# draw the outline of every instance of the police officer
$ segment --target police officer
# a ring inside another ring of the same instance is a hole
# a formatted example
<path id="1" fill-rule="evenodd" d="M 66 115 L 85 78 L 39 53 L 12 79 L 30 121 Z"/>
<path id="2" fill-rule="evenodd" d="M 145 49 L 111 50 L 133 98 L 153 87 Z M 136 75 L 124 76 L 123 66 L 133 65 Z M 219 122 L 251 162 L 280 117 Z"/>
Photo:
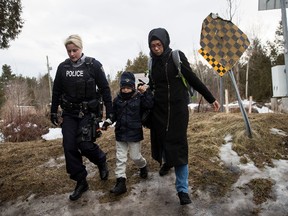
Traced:
<path id="1" fill-rule="evenodd" d="M 79 199 L 84 192 L 88 190 L 88 184 L 86 180 L 87 170 L 83 164 L 82 155 L 87 158 L 98 167 L 101 180 L 107 180 L 109 172 L 107 166 L 106 159 L 106 155 L 95 142 L 96 138 L 100 135 L 98 124 L 101 119 L 101 107 L 100 98 L 95 89 L 98 89 L 104 103 L 106 110 L 106 118 L 108 118 L 112 110 L 112 102 L 110 89 L 104 71 L 100 62 L 93 58 L 85 56 L 82 52 L 82 41 L 79 35 L 71 35 L 66 39 L 64 44 L 68 53 L 69 59 L 67 59 L 58 66 L 54 81 L 52 98 L 51 113 L 51 121 L 55 126 L 59 125 L 58 117 L 57 113 L 59 104 L 62 109 L 62 124 L 63 144 L 66 163 L 66 169 L 71 179 L 77 182 L 75 189 L 69 197 L 71 201 Z"/>

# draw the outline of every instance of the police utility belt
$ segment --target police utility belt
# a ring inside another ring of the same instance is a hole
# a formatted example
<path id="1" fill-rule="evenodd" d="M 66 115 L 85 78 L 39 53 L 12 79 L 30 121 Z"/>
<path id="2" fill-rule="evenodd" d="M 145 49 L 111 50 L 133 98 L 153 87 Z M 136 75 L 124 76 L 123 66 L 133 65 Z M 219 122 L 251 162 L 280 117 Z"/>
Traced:
<path id="1" fill-rule="evenodd" d="M 99 111 L 100 106 L 99 105 L 99 101 L 98 99 L 94 99 L 89 101 L 84 101 L 80 103 L 73 103 L 64 98 L 61 98 L 61 108 L 66 111 L 69 112 L 76 113 L 74 112 L 79 112 L 79 117 L 81 118 L 87 113 L 92 112 L 97 114 Z"/>

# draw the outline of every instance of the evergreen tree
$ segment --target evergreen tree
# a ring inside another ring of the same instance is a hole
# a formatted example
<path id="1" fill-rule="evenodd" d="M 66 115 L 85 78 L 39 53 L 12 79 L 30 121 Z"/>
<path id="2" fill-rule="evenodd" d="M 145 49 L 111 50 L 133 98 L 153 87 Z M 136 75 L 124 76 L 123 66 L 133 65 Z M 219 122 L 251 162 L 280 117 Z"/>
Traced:
<path id="1" fill-rule="evenodd" d="M 280 21 L 275 32 L 275 39 L 274 41 L 277 47 L 278 53 L 279 54 L 283 54 L 284 52 L 284 39 L 283 26 L 282 21 Z"/>
<path id="2" fill-rule="evenodd" d="M 269 53 L 271 61 L 273 66 L 278 65 L 283 65 L 285 64 L 284 55 L 284 38 L 282 21 L 280 21 L 278 26 L 275 32 L 275 38 L 273 42 L 267 42 L 267 48 L 266 46 L 267 52 L 268 53 Z"/>
<path id="3" fill-rule="evenodd" d="M 2 69 L 1 82 L 6 83 L 7 83 L 11 80 L 12 80 L 16 77 L 15 73 L 14 75 L 11 69 L 11 66 L 10 66 L 6 64 L 5 63 L 2 67 Z"/>
<path id="4" fill-rule="evenodd" d="M 21 0 L 0 0 L 0 49 L 2 49 L 9 48 L 10 44 L 9 44 L 11 40 L 14 40 L 20 33 L 24 23 L 22 19 L 21 18 L 22 9 Z"/>
<path id="5" fill-rule="evenodd" d="M 147 63 L 148 61 L 148 56 L 146 55 L 141 51 L 140 53 L 139 51 L 138 57 L 137 57 L 132 61 L 128 59 L 125 69 L 127 71 L 129 71 L 135 73 L 146 73 L 148 69 Z"/>
<path id="6" fill-rule="evenodd" d="M 257 101 L 263 101 L 261 102 L 269 101 L 272 96 L 272 87 L 271 66 L 271 61 L 265 50 L 261 44 L 259 39 L 256 38 L 253 42 L 252 47 L 253 51 L 249 62 L 250 62 L 249 77 L 249 84 L 248 89 L 249 95 L 252 95 L 254 100 Z"/>
<path id="7" fill-rule="evenodd" d="M 15 79 L 16 75 L 12 73 L 11 66 L 4 64 L 2 67 L 2 74 L 0 78 L 0 108 L 4 105 L 5 101 L 5 88 L 9 83 L 11 81 Z"/>

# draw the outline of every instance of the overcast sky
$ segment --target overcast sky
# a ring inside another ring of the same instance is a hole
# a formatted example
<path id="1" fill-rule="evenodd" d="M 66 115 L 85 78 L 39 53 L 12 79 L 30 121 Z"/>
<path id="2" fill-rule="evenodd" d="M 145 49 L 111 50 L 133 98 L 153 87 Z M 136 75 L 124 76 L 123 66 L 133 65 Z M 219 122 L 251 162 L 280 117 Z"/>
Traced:
<path id="1" fill-rule="evenodd" d="M 191 63 L 193 60 L 193 53 L 199 49 L 200 37 L 202 22 L 211 12 L 217 13 L 223 18 L 228 18 L 227 11 L 227 0 L 100 0 L 83 0 L 79 1 L 73 0 L 47 0 L 43 1 L 35 0 L 22 0 L 23 12 L 22 16 L 25 22 L 22 31 L 17 39 L 11 42 L 11 48 L 4 50 L 0 50 L 0 59 L 1 73 L 3 64 L 10 65 L 14 74 L 38 78 L 47 73 L 47 66 L 46 57 L 47 55 L 52 68 L 51 75 L 53 79 L 58 65 L 68 57 L 63 42 L 71 34 L 79 34 L 83 40 L 83 51 L 85 55 L 95 57 L 103 64 L 105 72 L 113 77 L 118 70 L 123 70 L 128 59 L 133 60 L 141 51 L 149 55 L 147 36 L 152 28 L 163 27 L 167 29 L 170 35 L 171 43 L 171 48 L 183 50 Z M 276 27 L 281 19 L 281 10 L 274 10 L 258 11 L 258 0 L 237 0 L 239 5 L 233 21 L 241 30 L 247 34 L 250 41 L 256 34 L 261 40 L 273 39 Z"/>

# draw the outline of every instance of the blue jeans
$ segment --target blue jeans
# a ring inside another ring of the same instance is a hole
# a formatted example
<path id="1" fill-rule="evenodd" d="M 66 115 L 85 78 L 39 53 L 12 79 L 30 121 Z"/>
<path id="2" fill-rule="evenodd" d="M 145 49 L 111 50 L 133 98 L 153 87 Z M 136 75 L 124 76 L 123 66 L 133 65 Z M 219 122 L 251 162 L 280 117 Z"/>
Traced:
<path id="1" fill-rule="evenodd" d="M 177 193 L 178 192 L 181 192 L 188 193 L 188 175 L 189 173 L 188 168 L 188 164 L 184 165 L 176 166 L 174 168 L 175 170 L 176 180 L 175 184 Z"/>

